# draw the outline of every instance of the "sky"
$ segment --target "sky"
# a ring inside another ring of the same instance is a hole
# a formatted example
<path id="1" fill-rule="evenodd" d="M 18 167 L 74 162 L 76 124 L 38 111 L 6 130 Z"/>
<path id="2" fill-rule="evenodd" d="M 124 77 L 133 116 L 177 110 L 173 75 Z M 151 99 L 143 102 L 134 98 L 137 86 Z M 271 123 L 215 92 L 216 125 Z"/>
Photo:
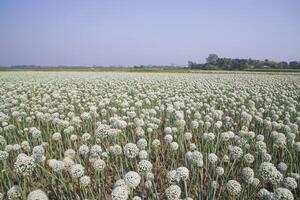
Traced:
<path id="1" fill-rule="evenodd" d="M 102 66 L 122 65 L 126 66 L 151 64 L 158 65 L 185 65 L 188 61 L 203 62 L 209 53 L 215 53 L 220 57 L 264 59 L 279 61 L 300 60 L 300 0 L 294 0 L 0 0 L 0 66 L 19 65 L 23 64 L 30 65 L 56 66 L 61 65 Z"/>

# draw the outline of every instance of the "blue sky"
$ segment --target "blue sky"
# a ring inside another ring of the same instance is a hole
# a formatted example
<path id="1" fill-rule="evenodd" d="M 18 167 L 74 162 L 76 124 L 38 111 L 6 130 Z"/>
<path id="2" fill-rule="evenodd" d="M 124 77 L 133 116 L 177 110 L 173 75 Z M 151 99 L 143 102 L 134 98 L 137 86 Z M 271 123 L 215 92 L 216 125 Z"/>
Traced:
<path id="1" fill-rule="evenodd" d="M 0 65 L 34 64 L 39 65 L 127 65 L 154 64 L 186 64 L 188 60 L 203 62 L 209 53 L 215 53 L 222 57 L 265 59 L 280 61 L 300 60 L 300 1 L 294 0 L 178 0 L 68 0 L 0 0 Z"/>

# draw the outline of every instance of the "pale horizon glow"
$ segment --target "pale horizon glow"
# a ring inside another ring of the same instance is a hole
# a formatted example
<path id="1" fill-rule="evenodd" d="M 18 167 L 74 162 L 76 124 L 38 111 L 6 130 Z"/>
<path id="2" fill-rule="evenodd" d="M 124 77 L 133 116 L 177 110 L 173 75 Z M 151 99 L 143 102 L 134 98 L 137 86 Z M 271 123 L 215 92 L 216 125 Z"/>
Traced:
<path id="1" fill-rule="evenodd" d="M 54 66 L 62 65 L 77 66 L 106 66 L 121 65 L 126 66 L 151 64 L 156 65 L 185 65 L 188 61 L 203 62 L 209 53 L 215 53 L 221 57 L 262 59 L 266 59 L 277 61 L 285 61 L 300 60 L 300 24 L 300 1 L 296 0 L 238 0 L 219 1 L 215 0 L 190 0 L 186 1 L 178 0 L 125 0 L 92 0 L 88 1 L 72 0 L 29 0 L 25 1 L 11 0 L 0 0 L 0 66 L 21 65 L 31 65 Z"/>

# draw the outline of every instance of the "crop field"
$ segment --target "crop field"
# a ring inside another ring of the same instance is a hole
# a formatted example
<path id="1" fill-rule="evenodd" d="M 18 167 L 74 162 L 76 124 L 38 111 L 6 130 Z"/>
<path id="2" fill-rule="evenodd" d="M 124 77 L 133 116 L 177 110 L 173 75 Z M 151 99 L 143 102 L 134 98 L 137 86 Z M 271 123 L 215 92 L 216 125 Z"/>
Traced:
<path id="1" fill-rule="evenodd" d="M 80 200 L 157 200 L 237 200 L 293 200 L 300 199 L 300 74 L 232 73 L 168 73 L 68 72 L 18 72 L 0 72 L 0 199 L 46 200 L 51 199 Z"/>

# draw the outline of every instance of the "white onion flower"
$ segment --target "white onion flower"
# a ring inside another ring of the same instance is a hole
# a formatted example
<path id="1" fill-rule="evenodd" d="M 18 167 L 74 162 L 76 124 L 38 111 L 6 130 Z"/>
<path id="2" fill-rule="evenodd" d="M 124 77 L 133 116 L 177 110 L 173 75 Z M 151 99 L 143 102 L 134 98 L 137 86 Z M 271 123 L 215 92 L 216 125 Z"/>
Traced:
<path id="1" fill-rule="evenodd" d="M 188 179 L 189 177 L 189 170 L 185 167 L 178 167 L 176 171 L 177 176 L 181 179 L 184 180 Z"/>
<path id="2" fill-rule="evenodd" d="M 168 200 L 178 200 L 180 199 L 181 191 L 180 187 L 176 185 L 171 185 L 173 186 L 169 186 L 165 191 L 166 196 Z"/>
<path id="3" fill-rule="evenodd" d="M 19 174 L 25 176 L 31 175 L 36 167 L 36 164 L 34 158 L 31 157 L 26 155 L 27 154 L 20 153 L 22 154 L 19 154 L 14 164 L 15 171 Z"/>
<path id="4" fill-rule="evenodd" d="M 116 187 L 113 189 L 111 194 L 112 200 L 127 200 L 128 198 L 129 193 L 127 187 L 121 186 L 117 186 L 119 187 Z"/>
<path id="5" fill-rule="evenodd" d="M 277 188 L 276 190 L 275 188 L 274 194 L 272 198 L 272 199 L 277 200 L 294 200 L 294 197 L 291 191 L 285 188 Z"/>
<path id="6" fill-rule="evenodd" d="M 19 199 L 22 195 L 22 190 L 20 186 L 14 185 L 14 186 L 10 188 L 7 192 L 7 198 L 10 200 Z"/>
<path id="7" fill-rule="evenodd" d="M 71 166 L 70 173 L 73 178 L 79 178 L 83 176 L 84 174 L 84 167 L 80 164 L 75 164 Z"/>
<path id="8" fill-rule="evenodd" d="M 45 192 L 39 189 L 35 190 L 29 193 L 27 199 L 28 200 L 48 200 L 48 197 L 45 193 Z"/>
<path id="9" fill-rule="evenodd" d="M 239 196 L 241 192 L 242 189 L 240 183 L 235 180 L 229 180 L 226 184 L 226 189 L 229 195 L 232 196 Z"/>
<path id="10" fill-rule="evenodd" d="M 258 173 L 262 180 L 268 182 L 272 183 L 273 184 L 277 184 L 281 182 L 283 178 L 282 174 L 280 173 L 272 163 L 266 162 L 262 162 L 258 170 Z"/>
<path id="11" fill-rule="evenodd" d="M 132 143 L 127 143 L 124 147 L 123 149 L 124 153 L 125 156 L 129 158 L 134 158 L 138 155 L 139 151 L 139 150 L 136 144 Z"/>
<path id="12" fill-rule="evenodd" d="M 80 182 L 80 186 L 82 187 L 86 187 L 90 185 L 91 184 L 91 180 L 89 176 L 82 176 L 82 178 L 81 176 L 79 180 Z"/>
<path id="13" fill-rule="evenodd" d="M 126 184 L 129 188 L 133 188 L 133 189 L 137 187 L 140 183 L 141 179 L 141 176 L 137 173 L 133 171 L 129 171 L 131 172 L 127 172 L 124 177 L 124 180 Z"/>
<path id="14" fill-rule="evenodd" d="M 141 160 L 140 162 L 139 160 L 138 166 L 138 170 L 140 173 L 144 173 L 151 172 L 152 170 L 152 163 L 150 161 L 146 160 Z"/>

